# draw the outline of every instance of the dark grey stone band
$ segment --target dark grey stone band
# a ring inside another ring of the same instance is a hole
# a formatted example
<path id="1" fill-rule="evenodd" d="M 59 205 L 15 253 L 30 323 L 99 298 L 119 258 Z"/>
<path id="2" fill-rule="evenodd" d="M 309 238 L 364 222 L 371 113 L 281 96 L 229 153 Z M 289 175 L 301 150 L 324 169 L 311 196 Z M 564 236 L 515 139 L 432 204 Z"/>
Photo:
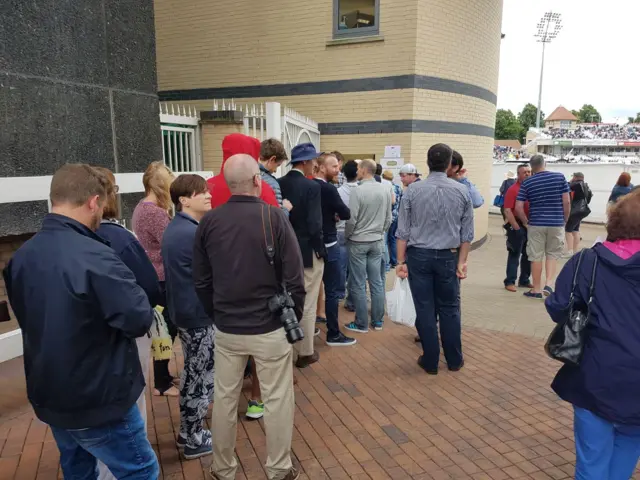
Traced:
<path id="1" fill-rule="evenodd" d="M 447 134 L 470 135 L 490 137 L 494 138 L 494 128 L 475 124 L 441 121 L 413 119 L 414 120 L 394 120 L 372 121 L 357 122 L 323 123 L 319 124 L 320 134 L 329 135 L 368 134 L 387 133 L 424 133 Z"/>
<path id="2" fill-rule="evenodd" d="M 283 84 L 191 89 L 159 91 L 159 101 L 180 101 L 233 98 L 248 98 L 327 94 L 408 89 L 414 88 L 460 94 L 484 100 L 494 105 L 498 102 L 496 94 L 487 89 L 472 84 L 436 77 L 412 74 L 394 76 L 310 82 Z"/>
<path id="3" fill-rule="evenodd" d="M 36 232 L 40 229 L 43 217 L 48 213 L 48 205 L 47 201 L 29 201 L 27 202 L 20 202 L 0 204 L 0 237 Z"/>

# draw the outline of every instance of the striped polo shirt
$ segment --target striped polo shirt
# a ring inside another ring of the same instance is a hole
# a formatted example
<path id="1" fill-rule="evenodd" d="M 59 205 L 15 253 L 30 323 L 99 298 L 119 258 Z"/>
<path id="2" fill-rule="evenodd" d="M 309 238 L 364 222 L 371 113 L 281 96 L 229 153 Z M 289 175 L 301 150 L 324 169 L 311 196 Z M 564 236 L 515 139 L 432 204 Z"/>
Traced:
<path id="1" fill-rule="evenodd" d="M 569 192 L 569 185 L 563 174 L 558 172 L 542 171 L 525 180 L 522 184 L 517 197 L 517 201 L 529 202 L 530 207 L 529 216 L 529 224 L 533 226 L 560 227 L 565 225 L 562 195 Z"/>

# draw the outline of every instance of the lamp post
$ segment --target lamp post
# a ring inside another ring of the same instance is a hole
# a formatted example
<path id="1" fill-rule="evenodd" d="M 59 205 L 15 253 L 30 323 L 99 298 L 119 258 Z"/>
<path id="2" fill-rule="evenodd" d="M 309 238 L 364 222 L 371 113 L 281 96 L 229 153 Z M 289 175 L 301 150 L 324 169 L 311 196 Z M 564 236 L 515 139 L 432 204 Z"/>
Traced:
<path id="1" fill-rule="evenodd" d="M 542 55 L 539 90 L 536 125 L 536 128 L 540 129 L 541 115 L 541 105 L 545 51 L 546 44 L 549 43 L 556 38 L 562 27 L 560 13 L 546 12 L 540 20 L 537 26 L 538 31 L 535 35 L 537 42 L 542 43 Z"/>

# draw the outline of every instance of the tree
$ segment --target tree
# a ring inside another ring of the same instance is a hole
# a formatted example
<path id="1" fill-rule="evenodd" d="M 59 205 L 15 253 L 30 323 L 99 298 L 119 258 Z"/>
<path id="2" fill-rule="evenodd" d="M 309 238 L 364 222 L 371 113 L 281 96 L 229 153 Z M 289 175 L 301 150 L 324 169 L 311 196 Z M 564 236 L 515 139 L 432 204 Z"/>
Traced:
<path id="1" fill-rule="evenodd" d="M 571 112 L 574 116 L 579 117 L 579 111 L 574 109 L 572 109 Z"/>
<path id="2" fill-rule="evenodd" d="M 511 110 L 498 109 L 496 113 L 495 135 L 495 139 L 502 140 L 509 140 L 516 139 L 521 140 L 523 134 L 522 127 Z"/>
<path id="3" fill-rule="evenodd" d="M 595 122 L 600 123 L 601 121 L 601 116 L 597 110 L 593 105 L 589 104 L 584 104 L 581 109 L 577 113 L 578 121 L 581 123 L 591 123 Z"/>
<path id="4" fill-rule="evenodd" d="M 518 115 L 518 120 L 523 128 L 525 135 L 530 127 L 536 127 L 537 114 L 538 110 L 536 106 L 530 103 L 528 103 Z M 545 115 L 543 111 L 541 114 L 541 127 L 544 126 Z"/>
<path id="5" fill-rule="evenodd" d="M 638 112 L 635 117 L 635 118 L 632 116 L 628 117 L 629 124 L 630 123 L 640 123 L 640 112 Z"/>

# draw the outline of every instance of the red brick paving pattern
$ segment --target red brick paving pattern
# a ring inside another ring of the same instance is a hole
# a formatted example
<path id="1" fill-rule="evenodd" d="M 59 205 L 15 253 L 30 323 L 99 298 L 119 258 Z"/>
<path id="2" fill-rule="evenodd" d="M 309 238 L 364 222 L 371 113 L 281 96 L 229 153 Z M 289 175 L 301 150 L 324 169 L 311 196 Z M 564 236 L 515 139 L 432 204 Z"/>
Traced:
<path id="1" fill-rule="evenodd" d="M 572 479 L 574 459 L 570 408 L 553 394 L 548 385 L 559 365 L 543 356 L 541 339 L 469 328 L 464 333 L 466 367 L 459 373 L 450 373 L 444 368 L 437 377 L 428 376 L 415 364 L 419 351 L 413 340 L 413 329 L 387 324 L 384 331 L 360 335 L 357 347 L 330 349 L 315 342 L 321 353 L 321 362 L 297 372 L 296 410 L 293 452 L 305 479 L 411 479 L 422 480 L 459 479 L 490 480 L 513 479 Z M 13 402 L 0 402 L 0 479 L 41 480 L 62 478 L 58 463 L 58 453 L 49 429 L 35 418 L 25 402 L 23 382 L 19 376 L 7 374 L 7 369 L 22 369 L 21 362 L 13 361 L 0 365 L 0 383 L 3 401 L 13 391 Z M 190 461 L 180 459 L 174 440 L 179 424 L 178 400 L 154 397 L 147 407 L 150 414 L 149 437 L 159 456 L 163 479 L 205 479 L 211 457 Z M 264 428 L 262 421 L 247 421 L 241 414 L 236 448 L 241 466 L 237 479 L 254 480 L 266 478 L 263 467 L 266 456 Z M 247 405 L 243 397 L 239 410 L 242 415 Z"/>

